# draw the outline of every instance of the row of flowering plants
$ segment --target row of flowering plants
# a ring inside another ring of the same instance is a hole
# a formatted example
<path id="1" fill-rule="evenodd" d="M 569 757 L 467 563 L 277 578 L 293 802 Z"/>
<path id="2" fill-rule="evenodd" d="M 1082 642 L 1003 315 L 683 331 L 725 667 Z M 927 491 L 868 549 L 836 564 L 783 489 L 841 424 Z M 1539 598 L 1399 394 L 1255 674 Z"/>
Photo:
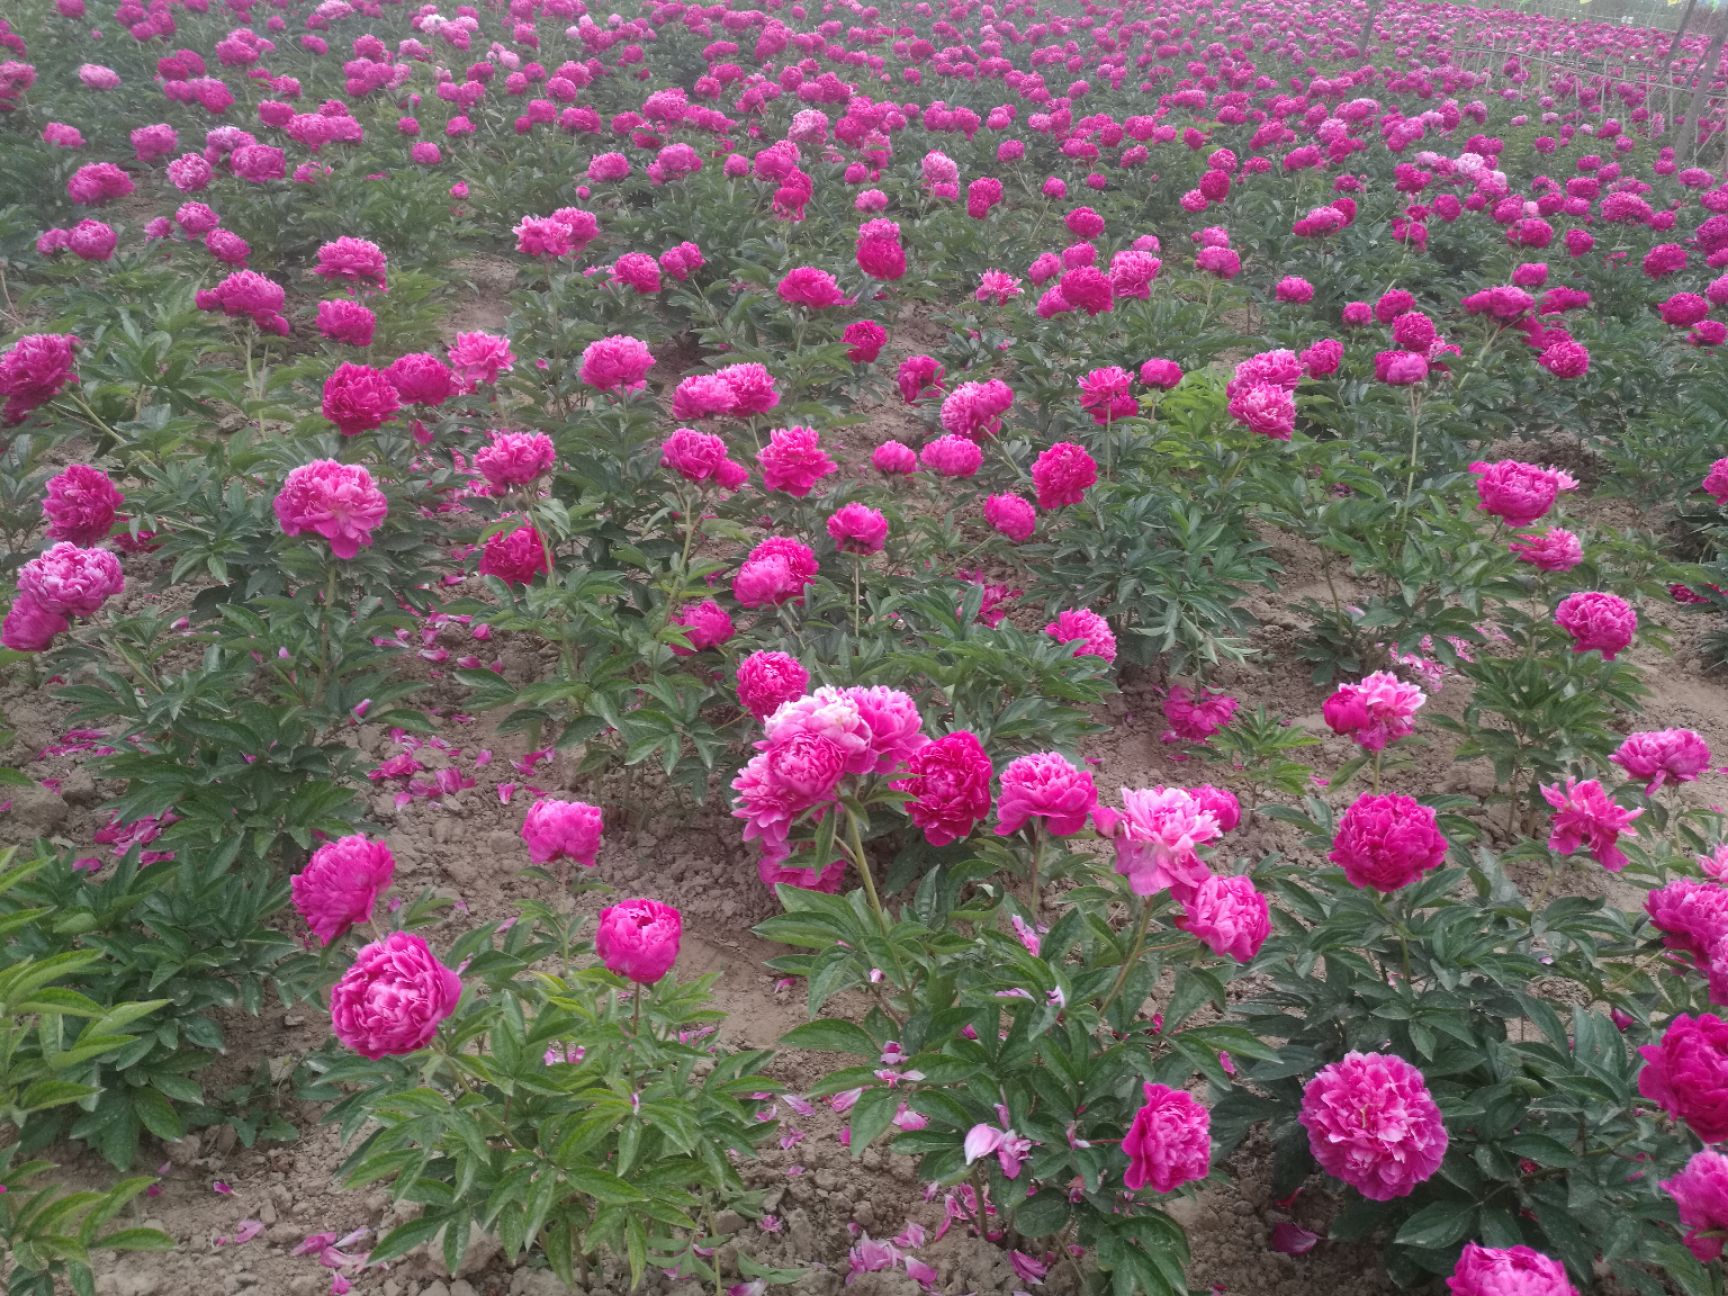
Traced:
<path id="1" fill-rule="evenodd" d="M 10 581 L 0 664 L 70 726 L 50 749 L 97 777 L 99 815 L 0 886 L 6 1116 L 0 1207 L 15 1285 L 91 1287 L 91 1247 L 162 1245 L 149 1229 L 108 1230 L 142 1185 L 60 1196 L 39 1153 L 81 1144 L 126 1171 L 156 1142 L 226 1122 L 251 1141 L 295 1132 L 255 1100 L 208 1093 L 203 1077 L 237 1015 L 316 1001 L 332 1027 L 299 1081 L 350 1143 L 349 1183 L 388 1185 L 407 1219 L 334 1269 L 333 1292 L 421 1247 L 454 1269 L 478 1232 L 568 1281 L 655 1269 L 749 1295 L 802 1278 L 721 1246 L 716 1211 L 762 1212 L 744 1171 L 787 1112 L 830 1106 L 853 1156 L 880 1144 L 915 1158 L 943 1224 L 857 1242 L 845 1265 L 939 1284 L 924 1248 L 955 1228 L 1003 1248 L 1020 1283 L 1161 1294 L 1188 1290 L 1187 1244 L 1166 1203 L 1224 1175 L 1256 1127 L 1273 1146 L 1275 1199 L 1326 1195 L 1329 1239 L 1379 1238 L 1397 1283 L 1446 1276 L 1454 1296 L 1561 1296 L 1596 1285 L 1715 1294 L 1728 1218 L 1728 1027 L 1707 1010 L 1728 988 L 1728 905 L 1719 823 L 1678 788 L 1711 774 L 1706 735 L 1640 721 L 1668 604 L 1721 612 L 1720 348 L 1728 338 L 1728 183 L 1693 156 L 1717 123 L 1670 120 L 1640 82 L 1532 81 L 1523 59 L 1562 40 L 1690 76 L 1702 52 L 1646 30 L 1442 9 L 1361 27 L 1353 9 L 1157 3 L 1088 9 L 651 4 L 601 20 L 573 0 L 419 8 L 328 0 L 306 12 L 228 2 L 26 0 L 0 22 L 0 140 L 31 182 L 0 197 L 0 569 Z M 712 977 L 680 980 L 681 896 L 602 896 L 609 825 L 697 824 L 779 912 L 756 925 L 811 1015 L 783 1042 L 833 1059 L 793 1092 L 771 1054 L 730 1045 Z M 477 918 L 403 886 L 377 796 L 412 814 L 461 800 L 484 778 L 519 824 L 529 900 Z M 1141 773 L 1106 779 L 1096 739 L 1151 712 Z M 1482 796 L 1436 793 L 1421 757 L 1436 749 L 1493 776 Z M 1281 714 L 1250 703 L 1265 665 L 1325 688 Z M 1639 887 L 1643 904 L 1596 899 L 1591 867 Z M 1273 1240 L 1296 1255 L 1321 1242 L 1290 1213 Z M 476 716 L 514 756 L 462 751 Z M 1495 31 L 1513 44 L 1493 70 L 1465 56 Z M 1588 498 L 1674 525 L 1639 531 Z"/>

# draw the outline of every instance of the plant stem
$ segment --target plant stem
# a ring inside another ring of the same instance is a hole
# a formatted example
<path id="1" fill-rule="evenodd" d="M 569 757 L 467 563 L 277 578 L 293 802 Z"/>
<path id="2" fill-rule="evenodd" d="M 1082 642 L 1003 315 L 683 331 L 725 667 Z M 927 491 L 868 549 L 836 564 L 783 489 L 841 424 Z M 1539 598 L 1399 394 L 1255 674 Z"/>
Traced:
<path id="1" fill-rule="evenodd" d="M 1372 769 L 1372 792 L 1377 796 L 1380 791 L 1384 749 L 1375 751 Z"/>
<path id="2" fill-rule="evenodd" d="M 853 563 L 853 593 L 852 626 L 855 651 L 860 647 L 857 642 L 861 635 L 862 575 L 862 558 L 855 555 Z"/>
<path id="3" fill-rule="evenodd" d="M 1038 920 L 1040 912 L 1040 901 L 1039 878 L 1043 841 L 1043 837 L 1038 820 L 1034 819 L 1032 826 L 1032 854 L 1029 867 L 1029 905 L 1034 923 Z"/>
<path id="4" fill-rule="evenodd" d="M 1131 972 L 1142 952 L 1151 917 L 1152 901 L 1148 898 L 1143 900 L 1140 914 L 1129 951 L 1122 964 L 1114 983 L 1100 1006 L 1100 1017 L 1104 1016 L 1123 990 Z"/>
<path id="5" fill-rule="evenodd" d="M 847 821 L 846 834 L 846 846 L 860 875 L 867 899 L 886 936 L 890 929 L 889 922 L 877 893 L 868 861 L 863 848 L 858 817 L 848 806 L 845 811 Z"/>

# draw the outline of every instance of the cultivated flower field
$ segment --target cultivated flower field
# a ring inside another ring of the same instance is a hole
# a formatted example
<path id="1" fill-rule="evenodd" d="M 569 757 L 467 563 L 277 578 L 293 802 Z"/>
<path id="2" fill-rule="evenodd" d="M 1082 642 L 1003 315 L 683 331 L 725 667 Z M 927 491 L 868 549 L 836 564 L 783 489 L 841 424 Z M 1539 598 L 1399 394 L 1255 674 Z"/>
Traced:
<path id="1" fill-rule="evenodd" d="M 1409 0 L 717 4 L 327 0 L 14 0 L 0 26 L 0 1126 L 0 1285 L 18 1296 L 833 1293 L 1724 1296 L 1728 1158 L 1728 833 L 1713 750 L 1728 740 L 1728 118 L 1713 36 Z"/>

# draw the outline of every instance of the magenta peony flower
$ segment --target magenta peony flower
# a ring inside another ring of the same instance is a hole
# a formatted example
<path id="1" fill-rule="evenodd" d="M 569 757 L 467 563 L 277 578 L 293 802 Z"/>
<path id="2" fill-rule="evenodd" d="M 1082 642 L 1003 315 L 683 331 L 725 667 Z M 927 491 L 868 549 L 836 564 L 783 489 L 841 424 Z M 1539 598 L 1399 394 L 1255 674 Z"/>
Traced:
<path id="1" fill-rule="evenodd" d="M 820 435 L 815 429 L 804 426 L 770 429 L 768 445 L 759 452 L 757 461 L 763 471 L 763 483 L 766 489 L 782 491 L 796 498 L 804 498 L 820 479 L 837 471 L 839 466 L 821 449 Z"/>
<path id="2" fill-rule="evenodd" d="M 842 333 L 842 340 L 848 347 L 848 360 L 855 365 L 864 365 L 872 363 L 877 359 L 888 340 L 888 334 L 883 326 L 872 320 L 860 320 L 847 325 Z"/>
<path id="3" fill-rule="evenodd" d="M 1211 872 L 1197 850 L 1220 837 L 1223 831 L 1216 817 L 1191 792 L 1181 788 L 1157 786 L 1147 789 L 1122 789 L 1123 811 L 1099 807 L 1092 812 L 1097 831 L 1114 842 L 1116 872 L 1128 878 L 1131 892 L 1147 897 L 1167 889 L 1180 901 L 1189 901 Z"/>
<path id="4" fill-rule="evenodd" d="M 399 411 L 399 397 L 394 386 L 383 372 L 372 367 L 344 362 L 333 372 L 324 384 L 322 410 L 325 417 L 345 436 L 353 436 L 379 427 Z"/>
<path id="5" fill-rule="evenodd" d="M 353 559 L 360 548 L 372 544 L 371 532 L 382 524 L 388 512 L 388 502 L 364 467 L 319 459 L 290 471 L 273 505 L 283 533 L 291 537 L 310 531 L 327 539 L 336 558 Z"/>
<path id="6" fill-rule="evenodd" d="M 1643 813 L 1643 809 L 1626 810 L 1614 803 L 1597 780 L 1579 781 L 1568 776 L 1564 790 L 1554 785 L 1542 785 L 1540 790 L 1554 811 L 1548 847 L 1560 855 L 1568 855 L 1586 846 L 1601 865 L 1610 872 L 1619 872 L 1628 860 L 1616 845 L 1619 836 L 1636 837 L 1637 833 L 1629 825 Z"/>
<path id="7" fill-rule="evenodd" d="M 1670 728 L 1665 730 L 1637 732 L 1629 735 L 1608 759 L 1622 767 L 1631 778 L 1645 780 L 1645 795 L 1652 795 L 1667 782 L 1678 784 L 1692 781 L 1708 769 L 1711 756 L 1709 747 L 1701 736 L 1689 729 Z"/>
<path id="8" fill-rule="evenodd" d="M 1701 489 L 1708 493 L 1718 505 L 1728 505 L 1728 458 L 1722 458 L 1715 461 L 1701 484 Z"/>
<path id="9" fill-rule="evenodd" d="M 731 394 L 731 406 L 726 412 L 740 418 L 767 413 L 778 406 L 780 400 L 775 377 L 761 363 L 741 363 L 727 366 L 715 371 L 714 376 L 725 383 Z"/>
<path id="10" fill-rule="evenodd" d="M 758 875 L 763 884 L 771 889 L 779 885 L 788 885 L 825 894 L 838 894 L 842 888 L 849 863 L 845 858 L 838 859 L 822 870 L 789 866 L 765 853 L 758 855 Z"/>
<path id="11" fill-rule="evenodd" d="M 976 442 L 964 436 L 949 433 L 936 438 L 927 444 L 920 454 L 920 461 L 923 466 L 941 476 L 953 478 L 966 478 L 975 475 L 983 464 L 983 452 Z"/>
<path id="12" fill-rule="evenodd" d="M 785 703 L 803 696 L 808 689 L 809 675 L 797 659 L 786 653 L 773 651 L 756 651 L 740 662 L 736 672 L 737 694 L 741 705 L 758 720 L 764 720 Z"/>
<path id="13" fill-rule="evenodd" d="M 1554 614 L 1554 622 L 1572 638 L 1574 654 L 1600 650 L 1605 660 L 1611 661 L 1630 644 L 1637 628 L 1637 614 L 1624 599 L 1609 593 L 1588 591 L 1573 593 L 1561 601 Z"/>
<path id="14" fill-rule="evenodd" d="M 700 483 L 718 479 L 722 465 L 729 461 L 728 448 L 723 438 L 715 434 L 699 432 L 688 428 L 678 428 L 662 443 L 661 466 L 670 468 L 687 481 Z"/>
<path id="15" fill-rule="evenodd" d="M 414 1052 L 432 1041 L 440 1023 L 455 1010 L 463 990 L 458 974 L 441 963 L 420 935 L 398 931 L 361 949 L 349 969 L 330 991 L 332 1031 L 347 1048 L 371 1059 Z"/>
<path id="16" fill-rule="evenodd" d="M 1361 795 L 1340 819 L 1328 859 L 1340 865 L 1353 886 L 1389 893 L 1418 880 L 1423 874 L 1442 865 L 1449 844 L 1437 828 L 1435 811 L 1402 794 Z"/>
<path id="17" fill-rule="evenodd" d="M 63 615 L 45 608 L 31 596 L 20 593 L 8 611 L 0 628 L 0 645 L 18 652 L 34 653 L 44 651 L 51 645 L 54 638 L 69 628 L 69 620 Z"/>
<path id="18" fill-rule="evenodd" d="M 1569 338 L 1561 338 L 1544 347 L 1537 357 L 1538 364 L 1560 379 L 1571 379 L 1582 377 L 1590 368 L 1590 353 L 1585 346 Z"/>
<path id="19" fill-rule="evenodd" d="M 961 729 L 924 745 L 908 758 L 908 774 L 890 785 L 893 790 L 910 794 L 904 809 L 909 817 L 923 832 L 930 845 L 940 847 L 965 838 L 989 815 L 992 800 L 990 787 L 993 770 L 988 755 L 974 734 Z"/>
<path id="20" fill-rule="evenodd" d="M 212 311 L 219 310 L 231 317 L 248 317 L 260 328 L 280 336 L 287 336 L 290 330 L 288 322 L 280 313 L 285 301 L 285 289 L 264 276 L 250 270 L 241 270 L 227 276 L 215 289 L 198 291 L 195 295 L 195 304 L 199 310 Z"/>
<path id="21" fill-rule="evenodd" d="M 1447 1130 L 1420 1071 L 1397 1055 L 1353 1052 L 1323 1069 L 1305 1086 L 1299 1119 L 1308 1132 L 1311 1151 L 1324 1172 L 1352 1186 L 1370 1200 L 1385 1201 L 1405 1196 L 1439 1169 L 1448 1144 Z"/>
<path id="22" fill-rule="evenodd" d="M 533 524 L 526 524 L 507 531 L 496 532 L 485 541 L 478 569 L 479 574 L 493 576 L 510 585 L 527 585 L 541 572 L 550 572 L 551 567 L 542 538 Z"/>
<path id="23" fill-rule="evenodd" d="M 1043 451 L 1033 465 L 1031 476 L 1034 485 L 1038 507 L 1046 511 L 1079 503 L 1087 491 L 1097 480 L 1096 463 L 1084 447 L 1068 442 L 1058 442 Z"/>
<path id="24" fill-rule="evenodd" d="M 1019 757 L 1001 771 L 995 835 L 1006 836 L 1020 829 L 1030 818 L 1039 818 L 1053 836 L 1071 836 L 1084 828 L 1098 797 L 1090 772 L 1077 769 L 1057 752 L 1041 752 Z"/>
<path id="25" fill-rule="evenodd" d="M 1694 1154 L 1679 1173 L 1658 1185 L 1675 1201 L 1681 1225 L 1688 1229 L 1684 1244 L 1700 1262 L 1708 1264 L 1720 1257 L 1728 1231 L 1728 1156 L 1706 1148 Z"/>
<path id="26" fill-rule="evenodd" d="M 1394 386 L 1411 386 L 1423 381 L 1429 376 L 1430 364 L 1424 355 L 1405 350 L 1389 350 L 1376 353 L 1374 367 L 1376 380 Z"/>
<path id="27" fill-rule="evenodd" d="M 479 386 L 495 383 L 501 374 L 512 370 L 515 360 L 508 338 L 482 331 L 459 332 L 447 351 L 450 366 L 465 391 L 471 391 Z"/>
<path id="28" fill-rule="evenodd" d="M 830 272 L 809 266 L 800 266 L 788 271 L 781 280 L 777 289 L 778 297 L 787 304 L 814 310 L 826 309 L 850 303 Z"/>
<path id="29" fill-rule="evenodd" d="M 521 433 L 493 430 L 488 432 L 489 443 L 474 453 L 473 465 L 492 486 L 502 489 L 531 482 L 553 467 L 556 461 L 556 451 L 550 438 L 544 433 Z"/>
<path id="30" fill-rule="evenodd" d="M 1176 921 L 1176 926 L 1194 935 L 1215 954 L 1229 957 L 1242 964 L 1250 963 L 1270 933 L 1269 905 L 1265 896 L 1259 893 L 1248 876 L 1206 877 L 1183 902 L 1184 912 Z"/>
<path id="31" fill-rule="evenodd" d="M 1655 927 L 1662 932 L 1664 947 L 1683 953 L 1700 971 L 1707 971 L 1716 945 L 1728 932 L 1728 889 L 1717 882 L 1681 877 L 1647 892 L 1645 909 Z"/>
<path id="32" fill-rule="evenodd" d="M 1515 528 L 1527 527 L 1544 516 L 1554 505 L 1560 492 L 1575 489 L 1578 483 L 1566 472 L 1512 460 L 1503 460 L 1492 463 L 1474 462 L 1469 468 L 1478 478 L 1479 509 Z"/>
<path id="33" fill-rule="evenodd" d="M 905 275 L 907 261 L 904 249 L 900 242 L 900 229 L 897 223 L 884 219 L 873 219 L 860 225 L 855 250 L 856 265 L 866 276 L 884 281 L 896 281 Z"/>
<path id="34" fill-rule="evenodd" d="M 734 579 L 733 596 L 747 609 L 801 600 L 805 589 L 814 579 L 819 569 L 812 550 L 800 542 L 782 537 L 771 537 L 762 542 L 748 555 Z"/>
<path id="35" fill-rule="evenodd" d="M 874 469 L 885 476 L 905 476 L 916 472 L 918 467 L 918 456 L 910 447 L 898 441 L 891 440 L 878 445 L 872 453 L 871 462 Z"/>
<path id="36" fill-rule="evenodd" d="M 594 940 L 596 954 L 611 972 L 641 985 L 652 985 L 665 976 L 677 960 L 682 932 L 681 914 L 676 908 L 650 899 L 638 898 L 623 901 L 599 910 Z"/>
<path id="37" fill-rule="evenodd" d="M 328 946 L 356 925 L 371 922 L 376 901 L 391 886 L 396 862 L 387 844 L 356 833 L 326 843 L 314 851 L 304 869 L 291 877 L 292 902 L 322 946 Z"/>
<path id="38" fill-rule="evenodd" d="M 1343 684 L 1323 703 L 1323 717 L 1333 732 L 1351 737 L 1364 751 L 1377 752 L 1413 732 L 1415 713 L 1426 703 L 1427 697 L 1419 687 L 1403 682 L 1390 672 L 1381 671 L 1370 674 L 1357 684 Z"/>
<path id="39" fill-rule="evenodd" d="M 580 364 L 580 381 L 601 392 L 638 391 L 646 386 L 645 376 L 655 362 L 646 342 L 626 335 L 613 335 L 590 343 L 583 352 Z"/>
<path id="40" fill-rule="evenodd" d="M 858 555 L 871 555 L 882 551 L 889 531 L 887 519 L 881 512 L 858 502 L 852 502 L 843 506 L 828 518 L 826 526 L 829 535 L 840 551 Z"/>
<path id="41" fill-rule="evenodd" d="M 1120 366 L 1109 366 L 1093 370 L 1079 380 L 1081 408 L 1100 426 L 1107 426 L 1115 420 L 1135 416 L 1139 411 L 1139 402 L 1131 393 L 1132 375 Z"/>
<path id="42" fill-rule="evenodd" d="M 987 497 L 983 506 L 984 519 L 990 526 L 1016 544 L 1022 543 L 1033 535 L 1036 527 L 1036 514 L 1032 504 L 1017 494 L 1003 493 Z"/>
<path id="43" fill-rule="evenodd" d="M 602 809 L 586 802 L 539 798 L 528 808 L 520 832 L 533 863 L 542 865 L 571 859 L 584 868 L 595 868 L 604 829 Z"/>
<path id="44" fill-rule="evenodd" d="M 459 382 L 456 374 L 435 356 L 428 353 L 411 353 L 399 357 L 384 372 L 403 403 L 435 407 L 443 403 L 458 390 Z"/>
<path id="45" fill-rule="evenodd" d="M 670 619 L 670 625 L 682 627 L 688 640 L 688 646 L 676 643 L 668 645 L 674 655 L 687 656 L 722 645 L 733 637 L 734 627 L 731 617 L 720 605 L 712 600 L 705 600 L 681 607 Z"/>
<path id="46" fill-rule="evenodd" d="M 342 281 L 355 286 L 367 285 L 382 290 L 386 285 L 387 258 L 378 245 L 363 239 L 343 236 L 320 247 L 317 254 L 318 260 L 313 273 L 325 279 Z"/>
<path id="47" fill-rule="evenodd" d="M 629 252 L 618 258 L 611 268 L 610 283 L 621 285 L 630 289 L 639 295 L 652 295 L 661 291 L 662 283 L 658 262 L 652 255 L 640 252 Z"/>
<path id="48" fill-rule="evenodd" d="M 1471 1241 L 1465 1247 L 1447 1284 L 1450 1296 L 1578 1296 L 1562 1263 L 1523 1245 L 1506 1248 L 1488 1248 Z"/>
<path id="49" fill-rule="evenodd" d="M 1163 702 L 1163 713 L 1170 727 L 1160 738 L 1165 743 L 1205 743 L 1214 734 L 1228 725 L 1239 704 L 1238 700 L 1225 693 L 1204 688 L 1197 692 L 1180 685 L 1171 686 Z"/>
<path id="50" fill-rule="evenodd" d="M 1265 382 L 1252 382 L 1243 386 L 1229 397 L 1227 408 L 1231 417 L 1243 426 L 1256 433 L 1277 440 L 1288 440 L 1293 432 L 1297 412 L 1294 394 L 1285 387 Z"/>
<path id="51" fill-rule="evenodd" d="M 1116 640 L 1105 618 L 1088 609 L 1063 610 L 1055 620 L 1045 626 L 1045 633 L 1060 643 L 1077 642 L 1073 653 L 1076 657 L 1088 655 L 1099 656 L 1107 662 L 1114 662 L 1117 650 Z"/>
<path id="52" fill-rule="evenodd" d="M 1154 357 L 1143 362 L 1139 370 L 1139 378 L 1144 385 L 1161 390 L 1170 390 L 1180 384 L 1184 375 L 1180 366 L 1171 360 Z"/>
<path id="53" fill-rule="evenodd" d="M 1191 1094 L 1146 1081 L 1143 1085 L 1143 1101 L 1121 1143 L 1129 1164 L 1123 1176 L 1124 1187 L 1133 1192 L 1150 1186 L 1155 1193 L 1170 1193 L 1182 1184 L 1207 1178 L 1210 1167 L 1209 1111 Z"/>
<path id="54" fill-rule="evenodd" d="M 1688 1126 L 1695 1135 L 1708 1144 L 1728 1140 L 1728 1022 L 1708 1013 L 1695 1017 L 1682 1013 L 1669 1023 L 1660 1042 L 1638 1049 L 1645 1062 L 1639 1076 L 1639 1092 Z"/>
<path id="55" fill-rule="evenodd" d="M 106 537 L 111 530 L 124 497 L 104 472 L 89 465 L 72 464 L 48 481 L 41 509 L 48 522 L 47 533 L 50 539 L 87 547 Z"/>
<path id="56" fill-rule="evenodd" d="M 31 412 L 55 398 L 66 384 L 77 381 L 73 371 L 74 350 L 80 340 L 73 334 L 30 334 L 19 338 L 0 358 L 0 394 L 6 398 L 4 410 L 0 412 L 0 424 L 13 425 L 21 422 Z"/>
<path id="57" fill-rule="evenodd" d="M 1229 833 L 1241 822 L 1241 806 L 1236 796 L 1228 790 L 1207 784 L 1203 784 L 1190 789 L 1190 793 L 1202 810 L 1212 814 L 1218 822 L 1221 832 Z"/>
<path id="58" fill-rule="evenodd" d="M 1314 379 L 1327 377 L 1337 372 L 1342 362 L 1344 345 L 1336 339 L 1324 338 L 1298 353 L 1305 375 Z"/>
<path id="59" fill-rule="evenodd" d="M 1300 276 L 1288 275 L 1280 279 L 1275 286 L 1275 299 L 1281 303 L 1296 304 L 1305 304 L 1312 301 L 1315 293 L 1314 285 Z"/>
<path id="60" fill-rule="evenodd" d="M 1565 572 L 1577 566 L 1583 559 L 1581 542 L 1573 532 L 1559 527 L 1551 527 L 1544 531 L 1515 537 L 1508 549 L 1518 561 L 1526 563 L 1544 572 Z"/>
<path id="61" fill-rule="evenodd" d="M 366 348 L 372 344 L 377 318 L 373 311 L 358 302 L 347 299 L 321 300 L 317 307 L 316 326 L 321 335 L 340 344 Z"/>
<path id="62" fill-rule="evenodd" d="M 943 394 L 944 389 L 944 367 L 940 362 L 927 355 L 912 355 L 903 360 L 897 372 L 897 386 L 903 400 L 908 404 L 914 404 L 926 394 L 934 396 Z"/>
<path id="63" fill-rule="evenodd" d="M 17 590 L 47 614 L 70 618 L 93 615 L 109 597 L 122 591 L 125 581 L 118 559 L 109 551 L 97 548 L 83 548 L 63 540 L 23 565 L 17 577 Z"/>
<path id="64" fill-rule="evenodd" d="M 1110 277 L 1094 266 L 1075 266 L 1061 275 L 1058 286 L 1062 299 L 1075 309 L 1084 310 L 1090 317 L 1113 310 L 1114 291 Z"/>
<path id="65" fill-rule="evenodd" d="M 985 383 L 969 382 L 960 384 L 944 399 L 938 419 L 945 432 L 978 441 L 996 436 L 1001 430 L 1002 417 L 1013 404 L 1015 394 L 1009 384 L 993 379 Z"/>

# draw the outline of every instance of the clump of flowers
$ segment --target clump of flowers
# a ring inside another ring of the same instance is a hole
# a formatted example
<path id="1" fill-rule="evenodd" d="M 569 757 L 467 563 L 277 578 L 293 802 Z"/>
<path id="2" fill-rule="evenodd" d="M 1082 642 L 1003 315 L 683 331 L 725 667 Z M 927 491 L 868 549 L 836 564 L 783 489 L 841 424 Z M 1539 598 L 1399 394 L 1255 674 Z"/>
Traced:
<path id="1" fill-rule="evenodd" d="M 1389 672 L 1381 671 L 1370 674 L 1359 683 L 1342 685 L 1323 703 L 1323 718 L 1335 734 L 1347 735 L 1365 751 L 1378 753 L 1414 730 L 1415 714 L 1426 702 L 1426 695 L 1419 687 L 1404 682 Z"/>

